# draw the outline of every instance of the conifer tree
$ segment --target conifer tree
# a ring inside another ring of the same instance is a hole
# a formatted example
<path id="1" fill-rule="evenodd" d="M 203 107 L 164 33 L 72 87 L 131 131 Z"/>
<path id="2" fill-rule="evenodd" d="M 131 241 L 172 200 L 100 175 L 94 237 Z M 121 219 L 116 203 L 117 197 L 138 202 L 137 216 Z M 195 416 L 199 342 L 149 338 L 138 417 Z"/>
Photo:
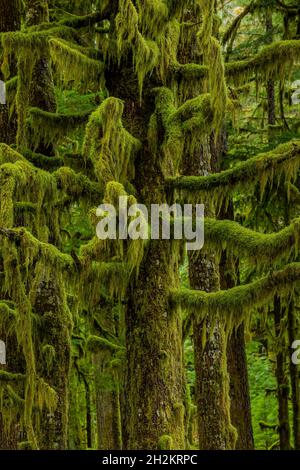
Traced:
<path id="1" fill-rule="evenodd" d="M 16 121 L 16 134 L 13 141 L 0 133 L 0 269 L 1 273 L 0 332 L 13 338 L 16 356 L 0 372 L 0 437 L 19 422 L 18 436 L 14 435 L 10 447 L 42 449 L 90 448 L 96 445 L 104 449 L 184 449 L 192 445 L 190 431 L 193 400 L 197 408 L 197 446 L 202 449 L 253 448 L 244 336 L 244 330 L 249 330 L 253 312 L 267 317 L 274 304 L 276 332 L 282 341 L 275 310 L 289 320 L 290 339 L 295 337 L 297 291 L 300 275 L 298 256 L 299 223 L 291 216 L 282 220 L 280 209 L 274 215 L 274 233 L 248 221 L 248 227 L 236 221 L 236 200 L 246 195 L 252 208 L 273 200 L 288 199 L 296 183 L 300 161 L 300 141 L 294 139 L 240 161 L 227 162 L 226 126 L 231 126 L 238 106 L 234 96 L 253 82 L 268 92 L 269 126 L 274 124 L 274 106 L 284 122 L 284 84 L 300 57 L 298 6 L 272 1 L 271 9 L 262 1 L 249 2 L 225 31 L 220 22 L 221 3 L 214 0 L 101 0 L 92 2 L 31 0 L 25 1 L 20 32 L 18 18 L 10 25 L 9 9 L 13 2 L 1 0 L 1 74 L 7 82 L 9 113 Z M 182 202 L 205 203 L 205 251 L 186 255 L 184 240 L 99 239 L 96 234 L 98 204 L 112 204 L 119 210 L 120 197 L 126 197 L 129 208 L 137 202 L 146 205 Z M 273 9 L 282 17 L 285 34 L 244 60 L 230 58 L 239 29 L 249 14 L 262 15 L 268 27 Z M 185 372 L 184 343 L 192 334 L 196 374 L 195 397 L 190 395 Z M 295 369 L 291 368 L 293 391 L 295 448 L 299 445 L 297 422 L 299 391 Z M 284 409 L 279 415 L 281 447 L 290 447 Z M 286 364 L 287 348 L 277 356 L 277 377 L 280 391 Z M 237 388 L 246 406 L 244 424 L 237 419 Z M 189 286 L 180 286 L 180 268 L 189 259 Z M 253 268 L 248 280 L 238 279 L 237 264 Z M 280 83 L 279 103 L 274 100 L 274 88 Z M 228 43 L 226 63 L 221 45 Z"/>

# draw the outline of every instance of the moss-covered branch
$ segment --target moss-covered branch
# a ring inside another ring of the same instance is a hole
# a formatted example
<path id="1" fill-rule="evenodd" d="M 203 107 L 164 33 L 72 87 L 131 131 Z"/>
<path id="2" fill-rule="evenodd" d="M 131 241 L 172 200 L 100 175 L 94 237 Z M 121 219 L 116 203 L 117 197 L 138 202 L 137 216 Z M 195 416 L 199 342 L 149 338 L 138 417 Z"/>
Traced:
<path id="1" fill-rule="evenodd" d="M 202 177 L 192 176 L 182 176 L 173 178 L 169 178 L 166 182 L 168 186 L 179 189 L 193 192 L 208 193 L 213 193 L 216 202 L 221 202 L 234 191 L 242 186 L 244 188 L 257 183 L 260 184 L 261 193 L 263 194 L 266 184 L 276 182 L 279 184 L 283 179 L 288 182 L 292 181 L 296 177 L 300 162 L 300 141 L 297 140 L 281 145 L 271 152 L 260 154 L 227 170 L 214 174 Z"/>
<path id="2" fill-rule="evenodd" d="M 292 67 L 294 63 L 298 61 L 300 57 L 300 40 L 287 40 L 283 41 L 279 41 L 265 47 L 255 56 L 247 60 L 232 62 L 226 64 L 226 75 L 229 80 L 231 79 L 237 85 L 245 83 L 253 76 L 259 77 L 261 81 L 264 81 L 270 77 L 274 78 L 275 77 L 283 78 L 288 70 Z"/>
<path id="3" fill-rule="evenodd" d="M 255 76 L 264 82 L 269 76 L 281 78 L 286 74 L 287 69 L 289 70 L 291 66 L 299 60 L 300 56 L 300 40 L 285 40 L 272 43 L 274 44 L 265 47 L 253 57 L 251 59 L 231 62 L 225 64 L 225 73 L 227 80 L 234 82 L 238 86 L 248 82 L 251 78 Z M 208 77 L 209 67 L 191 63 L 189 64 L 178 64 L 173 67 L 172 74 L 175 73 L 178 78 L 184 79 L 187 83 L 189 80 L 200 81 Z"/>
<path id="4" fill-rule="evenodd" d="M 26 377 L 23 374 L 19 373 L 13 373 L 0 369 L 0 383 L 3 382 L 24 382 Z"/>
<path id="5" fill-rule="evenodd" d="M 87 111 L 70 114 L 63 114 L 47 112 L 37 108 L 31 108 L 29 114 L 29 118 L 31 129 L 33 130 L 32 143 L 37 147 L 41 141 L 47 145 L 56 143 L 69 132 L 73 132 L 78 127 L 86 123 L 91 112 Z"/>
<path id="6" fill-rule="evenodd" d="M 90 336 L 88 339 L 87 343 L 87 347 L 89 350 L 94 352 L 100 349 L 101 350 L 107 350 L 111 352 L 114 352 L 126 349 L 122 346 L 106 339 L 102 337 L 96 336 Z"/>
<path id="7" fill-rule="evenodd" d="M 205 241 L 208 245 L 213 246 L 215 250 L 228 249 L 238 257 L 244 257 L 259 265 L 273 263 L 277 260 L 285 259 L 296 258 L 298 254 L 298 245 L 300 234 L 300 219 L 295 220 L 292 224 L 276 233 L 266 234 L 257 232 L 242 226 L 236 222 L 228 220 L 218 220 L 205 218 L 204 222 L 205 226 Z"/>
<path id="8" fill-rule="evenodd" d="M 237 326 L 256 308 L 266 305 L 272 301 L 275 294 L 282 296 L 287 296 L 292 294 L 295 287 L 299 287 L 300 277 L 300 263 L 291 263 L 280 271 L 272 272 L 263 278 L 255 281 L 249 284 L 238 286 L 231 289 L 209 293 L 201 291 L 185 289 L 173 290 L 171 293 L 171 302 L 182 307 L 201 321 L 207 316 L 215 318 L 219 315 L 223 316 L 228 326 Z"/>

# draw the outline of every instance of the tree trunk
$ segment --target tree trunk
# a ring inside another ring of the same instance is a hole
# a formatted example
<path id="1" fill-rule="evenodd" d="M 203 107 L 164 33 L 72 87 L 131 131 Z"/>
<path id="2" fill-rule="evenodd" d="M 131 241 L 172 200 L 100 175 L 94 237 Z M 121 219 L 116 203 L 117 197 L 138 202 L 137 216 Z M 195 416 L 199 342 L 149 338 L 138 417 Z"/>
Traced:
<path id="1" fill-rule="evenodd" d="M 21 21 L 20 0 L 0 0 L 0 33 L 5 32 L 16 31 L 20 29 L 21 25 Z M 19 440 L 19 427 L 18 423 L 12 423 L 9 429 L 4 430 L 4 423 L 2 414 L 0 411 L 0 449 L 2 450 L 17 449 L 17 445 Z M 12 354 L 12 351 L 17 352 L 16 338 L 11 335 L 7 336 L 7 332 L 0 330 L 0 339 L 5 341 L 7 352 L 7 364 L 0 367 L 6 370 L 14 372 L 16 371 L 16 367 L 20 365 L 18 359 L 16 359 L 16 353 Z M 7 104 L 0 104 L 0 142 L 8 144 L 12 143 L 12 126 L 9 120 L 9 110 Z M 4 78 L 0 72 L 0 80 L 4 80 Z"/>
<path id="2" fill-rule="evenodd" d="M 241 324 L 235 332 L 235 330 L 228 336 L 227 351 L 227 366 L 230 379 L 230 409 L 232 425 L 236 428 L 238 436 L 235 449 L 239 450 L 250 450 L 254 449 L 254 444 L 251 413 L 250 394 L 249 387 L 246 352 L 244 332 L 244 324 Z M 234 262 L 229 257 L 227 250 L 222 253 L 220 264 L 220 282 L 222 291 L 232 288 L 236 285 L 236 277 L 239 277 L 238 269 L 238 265 L 233 266 Z M 232 220 L 234 219 L 233 203 L 229 203 L 227 210 L 222 211 L 222 218 Z"/>
<path id="3" fill-rule="evenodd" d="M 268 123 L 269 126 L 274 126 L 276 123 L 276 118 L 275 95 L 275 83 L 273 79 L 269 79 L 266 86 L 267 96 Z M 272 11 L 268 9 L 266 13 L 266 18 L 265 18 L 267 38 L 267 44 L 272 44 L 273 40 L 273 24 Z M 270 139 L 272 133 L 270 131 Z"/>
<path id="4" fill-rule="evenodd" d="M 229 386 L 226 362 L 226 342 L 224 328 L 221 319 L 214 323 L 209 319 L 205 322 L 200 324 L 195 320 L 193 324 L 193 335 L 195 358 L 196 386 L 195 391 L 198 421 L 199 445 L 200 450 L 223 450 L 233 448 L 235 437 L 234 431 L 230 421 L 230 407 Z M 211 292 L 220 289 L 219 267 L 213 255 L 201 252 L 196 255 L 192 253 L 189 257 L 189 277 L 191 289 Z M 214 137 L 210 137 L 206 146 L 201 145 L 197 152 L 193 155 L 186 155 L 184 165 L 184 174 L 200 176 L 211 172 L 212 166 L 217 169 L 220 157 L 222 144 L 215 145 Z"/>
<path id="5" fill-rule="evenodd" d="M 231 413 L 231 420 L 232 424 L 237 430 L 238 436 L 235 449 L 240 450 L 253 450 L 254 446 L 253 431 L 252 427 L 250 398 L 248 377 L 246 351 L 245 350 L 244 325 L 243 323 L 236 331 L 233 331 L 228 340 L 227 353 L 227 365 L 230 378 L 230 397 L 231 403 L 230 407 Z"/>
<path id="6" fill-rule="evenodd" d="M 40 426 L 39 439 L 40 449 L 59 450 L 67 449 L 68 425 L 68 413 L 69 383 L 71 339 L 71 321 L 70 314 L 65 302 L 64 293 L 60 288 L 58 281 L 53 275 L 49 281 L 42 280 L 37 287 L 36 298 L 34 309 L 41 319 L 41 328 L 39 332 L 39 351 L 36 353 L 39 358 L 37 371 L 46 382 L 56 391 L 58 402 L 54 413 L 44 412 L 44 416 Z M 51 364 L 47 363 L 43 357 L 42 344 L 52 347 L 54 351 L 54 357 Z"/>
<path id="7" fill-rule="evenodd" d="M 20 11 L 21 4 L 20 0 L 0 0 L 0 33 L 4 32 L 8 32 L 20 30 L 21 26 L 21 9 Z M 12 126 L 9 122 L 9 110 L 7 104 L 0 104 L 0 142 L 9 144 L 12 143 Z M 0 72 L 0 80 L 4 80 L 4 78 Z M 12 64 L 10 64 L 11 73 L 13 70 Z"/>
<path id="8" fill-rule="evenodd" d="M 179 250 L 176 243 L 172 244 L 167 240 L 150 240 L 137 277 L 128 291 L 128 302 L 125 318 L 126 330 L 127 367 L 124 392 L 125 398 L 123 416 L 123 449 L 183 449 L 185 444 L 184 417 L 183 356 L 182 357 L 181 316 L 180 310 L 169 305 L 169 289 L 178 287 L 178 268 Z M 149 119 L 154 110 L 154 99 L 150 91 L 156 84 L 152 82 L 144 84 L 144 97 L 142 107 L 139 102 L 138 83 L 132 80 L 131 70 L 128 65 L 115 71 L 111 70 L 108 80 L 110 87 L 110 94 L 125 101 L 124 123 L 128 130 L 141 140 L 143 148 L 136 160 L 135 177 L 135 186 L 137 190 L 137 200 L 149 209 L 151 204 L 167 202 L 167 195 L 164 189 L 164 178 L 160 164 L 161 155 L 154 155 L 149 151 L 147 136 Z M 158 136 L 158 149 L 161 142 L 162 127 Z"/>
<path id="9" fill-rule="evenodd" d="M 274 317 L 275 335 L 278 345 L 279 350 L 276 356 L 276 373 L 277 387 L 278 409 L 279 432 L 280 444 L 280 450 L 290 450 L 290 430 L 288 409 L 289 389 L 285 366 L 285 344 L 284 335 L 281 331 L 282 309 L 280 299 L 277 295 L 274 299 Z"/>
<path id="10" fill-rule="evenodd" d="M 112 373 L 109 367 L 106 363 L 107 362 L 101 353 L 99 353 L 94 355 L 93 361 L 94 365 L 95 375 L 96 405 L 98 440 L 98 450 L 118 450 L 122 449 L 122 431 L 121 426 L 120 403 L 119 385 L 112 375 Z"/>
<path id="11" fill-rule="evenodd" d="M 131 291 L 130 296 L 126 321 L 127 330 L 126 335 L 128 370 L 127 370 L 125 415 L 126 421 L 124 441 L 126 449 L 183 449 L 184 445 L 183 364 L 182 354 L 181 323 L 180 311 L 171 309 L 168 303 L 169 288 L 174 286 L 174 274 L 178 269 L 176 263 L 172 257 L 172 248 L 167 241 L 152 242 L 141 268 L 138 281 Z"/>

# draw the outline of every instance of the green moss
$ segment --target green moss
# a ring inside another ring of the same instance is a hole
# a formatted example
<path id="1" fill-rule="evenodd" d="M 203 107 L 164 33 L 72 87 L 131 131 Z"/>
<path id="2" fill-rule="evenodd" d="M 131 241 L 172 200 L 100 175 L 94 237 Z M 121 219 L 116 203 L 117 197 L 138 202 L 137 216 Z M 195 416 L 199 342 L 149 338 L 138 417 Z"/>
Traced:
<path id="1" fill-rule="evenodd" d="M 22 151 L 22 155 L 31 163 L 36 167 L 41 169 L 43 170 L 52 171 L 58 168 L 59 167 L 64 166 L 64 162 L 62 158 L 53 156 L 51 157 L 38 153 L 36 153 L 28 149 L 26 149 Z M 0 152 L 1 154 L 1 149 Z"/>
<path id="2" fill-rule="evenodd" d="M 205 138 L 205 136 L 211 132 L 213 123 L 214 115 L 212 108 L 211 95 L 207 94 L 203 94 L 193 99 L 188 100 L 181 106 L 176 109 L 174 102 L 174 97 L 172 91 L 167 88 L 163 87 L 155 90 L 156 96 L 156 102 L 155 113 L 152 115 L 148 132 L 148 141 L 154 155 L 158 152 L 158 127 L 160 122 L 163 126 L 165 132 L 163 144 L 159 153 L 160 158 L 163 157 L 161 164 L 162 170 L 166 177 L 177 173 L 183 157 L 184 152 L 193 151 L 195 145 Z"/>
<path id="3" fill-rule="evenodd" d="M 281 270 L 273 272 L 264 277 L 249 284 L 238 286 L 228 290 L 209 293 L 201 291 L 185 289 L 175 290 L 171 292 L 171 301 L 176 304 L 180 304 L 184 308 L 200 322 L 206 317 L 213 318 L 221 317 L 225 323 L 229 331 L 233 328 L 237 328 L 243 321 L 248 320 L 249 315 L 255 308 L 267 305 L 273 301 L 275 294 L 285 297 L 291 295 L 300 278 L 300 263 L 295 262 L 288 265 Z"/>
<path id="4" fill-rule="evenodd" d="M 279 41 L 263 48 L 257 55 L 250 59 L 246 60 L 228 63 L 226 65 L 226 75 L 228 79 L 233 81 L 238 86 L 249 81 L 250 78 L 254 76 L 258 77 L 261 82 L 266 82 L 269 77 L 279 77 L 281 80 L 288 73 L 293 65 L 300 57 L 300 40 L 288 40 L 286 41 Z"/>
<path id="5" fill-rule="evenodd" d="M 205 236 L 206 244 L 214 248 L 217 252 L 226 249 L 234 253 L 234 255 L 240 258 L 245 257 L 253 263 L 258 266 L 270 265 L 270 263 L 278 263 L 284 259 L 286 261 L 292 258 L 296 259 L 298 255 L 299 245 L 300 227 L 298 218 L 289 226 L 276 233 L 267 234 L 256 232 L 242 226 L 235 222 L 227 220 L 216 220 L 205 218 Z"/>
<path id="6" fill-rule="evenodd" d="M 99 60 L 95 60 L 90 58 L 79 49 L 76 45 L 67 42 L 61 39 L 51 38 L 49 42 L 51 58 L 56 66 L 64 81 L 75 81 L 76 83 L 81 82 L 86 84 L 85 86 L 93 82 L 99 83 L 102 88 L 104 87 L 104 80 L 103 76 L 104 66 Z"/>
<path id="7" fill-rule="evenodd" d="M 88 120 L 90 113 L 90 111 L 71 114 L 62 114 L 47 112 L 37 108 L 31 108 L 29 112 L 29 121 L 32 132 L 31 140 L 33 145 L 37 148 L 40 143 L 42 142 L 47 145 L 57 143 L 69 133 L 74 131 L 78 127 L 85 124 Z"/>
<path id="8" fill-rule="evenodd" d="M 159 450 L 172 450 L 173 448 L 173 440 L 171 436 L 167 435 L 163 435 L 159 440 L 158 447 Z"/>
<path id="9" fill-rule="evenodd" d="M 258 182 L 260 186 L 261 195 L 263 195 L 265 188 L 268 183 L 272 185 L 279 184 L 282 180 L 288 182 L 295 180 L 299 166 L 300 148 L 300 143 L 296 140 L 279 146 L 275 150 L 262 154 L 258 155 L 227 170 L 201 177 L 193 176 L 183 176 L 175 178 L 170 178 L 166 181 L 169 186 L 188 191 L 197 192 L 200 196 L 207 195 L 213 196 L 213 200 L 219 209 L 224 201 L 235 191 L 240 188 L 244 191 L 245 187 L 249 188 Z"/>
<path id="10" fill-rule="evenodd" d="M 87 343 L 87 347 L 90 351 L 95 352 L 100 349 L 101 350 L 107 350 L 111 352 L 115 352 L 117 351 L 124 350 L 124 347 L 120 345 L 101 337 L 97 336 L 90 336 L 88 339 Z"/>
<path id="11" fill-rule="evenodd" d="M 4 370 L 0 369 L 0 382 L 21 382 L 25 381 L 25 375 L 18 373 L 19 374 L 9 372 Z"/>
<path id="12" fill-rule="evenodd" d="M 140 142 L 136 139 L 123 127 L 122 120 L 124 105 L 122 101 L 115 98 L 107 98 L 91 116 L 86 127 L 86 132 L 83 147 L 83 154 L 86 160 L 91 159 L 94 166 L 95 174 L 99 182 L 106 183 L 111 180 L 119 182 L 123 184 L 134 177 L 133 168 L 134 158 L 141 146 Z"/>

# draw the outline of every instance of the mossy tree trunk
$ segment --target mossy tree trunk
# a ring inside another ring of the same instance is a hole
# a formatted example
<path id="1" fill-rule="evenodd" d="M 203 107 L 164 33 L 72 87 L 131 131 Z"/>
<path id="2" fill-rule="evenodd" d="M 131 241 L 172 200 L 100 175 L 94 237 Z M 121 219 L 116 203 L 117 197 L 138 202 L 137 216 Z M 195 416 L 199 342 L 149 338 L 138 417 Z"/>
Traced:
<path id="1" fill-rule="evenodd" d="M 126 335 L 128 368 L 125 394 L 126 398 L 125 411 L 125 448 L 132 449 L 184 449 L 184 424 L 183 385 L 181 323 L 180 311 L 171 309 L 168 303 L 168 294 L 170 286 L 174 286 L 174 274 L 178 269 L 168 242 L 158 241 L 151 243 L 146 257 L 140 269 L 139 277 L 130 294 L 126 321 L 127 331 Z"/>
<path id="2" fill-rule="evenodd" d="M 39 330 L 39 342 L 45 346 L 40 347 L 36 354 L 40 354 L 37 371 L 44 379 L 55 391 L 57 395 L 57 405 L 53 414 L 46 412 L 40 425 L 39 440 L 39 448 L 44 449 L 63 450 L 67 448 L 69 395 L 71 323 L 70 315 L 63 292 L 53 274 L 49 281 L 42 280 L 37 287 L 36 300 L 34 307 L 35 312 L 39 315 L 41 322 L 41 326 Z M 51 348 L 51 362 L 47 361 L 43 355 L 45 348 Z"/>
<path id="3" fill-rule="evenodd" d="M 223 450 L 233 448 L 234 442 L 234 434 L 230 419 L 230 406 L 229 387 L 226 360 L 226 341 L 224 327 L 220 319 L 214 323 L 210 319 L 199 324 L 195 319 L 193 323 L 193 337 L 195 357 L 196 386 L 195 391 L 198 421 L 199 445 L 200 450 Z M 198 253 L 191 253 L 189 257 L 189 277 L 191 289 L 212 292 L 220 289 L 219 267 L 213 255 L 202 252 Z M 217 167 L 220 156 L 221 146 L 214 146 L 214 137 L 207 139 L 207 144 L 199 146 L 198 151 L 193 155 L 186 156 L 184 164 L 184 174 L 201 176 L 212 171 L 212 165 Z"/>
<path id="4" fill-rule="evenodd" d="M 285 343 L 285 336 L 281 329 L 282 325 L 282 319 L 283 311 L 279 297 L 275 295 L 274 302 L 274 315 L 275 337 L 276 338 L 278 351 L 276 355 L 276 372 L 277 388 L 278 410 L 279 433 L 280 445 L 281 450 L 290 450 L 290 436 L 289 413 L 288 407 L 289 399 L 289 386 L 286 372 L 285 355 L 286 344 Z"/>
<path id="5" fill-rule="evenodd" d="M 0 0 L 0 33 L 5 32 L 18 31 L 21 26 L 21 7 L 20 0 Z M 8 332 L 0 329 L 0 339 L 5 341 L 7 353 L 7 364 L 4 366 L 0 366 L 2 368 L 9 371 L 23 371 L 23 365 L 20 356 L 17 352 L 18 347 L 16 338 L 14 334 L 8 334 Z M 0 413 L 0 449 L 2 450 L 17 449 L 17 445 L 20 438 L 19 426 L 17 422 L 12 423 L 9 429 L 5 429 L 1 412 Z M 9 144 L 13 142 L 13 130 L 14 126 L 13 122 L 9 120 L 9 110 L 7 104 L 0 104 L 0 142 Z M 5 80 L 0 70 L 0 80 Z M 9 67 L 13 70 L 12 63 Z"/>
<path id="6" fill-rule="evenodd" d="M 20 30 L 21 26 L 21 4 L 20 0 L 0 0 L 0 32 L 8 32 Z M 9 143 L 7 144 L 13 143 L 13 123 L 9 121 L 9 110 L 7 104 L 0 104 L 0 142 Z M 11 62 L 10 67 L 12 73 L 14 70 L 13 64 Z M 0 70 L 0 80 L 5 80 Z"/>
<path id="7" fill-rule="evenodd" d="M 31 107 L 36 107 L 48 112 L 56 112 L 56 103 L 53 78 L 50 62 L 50 57 L 42 55 L 35 65 L 32 75 L 32 85 L 31 85 L 29 102 Z M 48 0 L 27 0 L 26 17 L 26 26 L 28 27 L 44 23 L 49 21 Z M 53 146 L 40 143 L 39 147 L 35 150 L 39 153 L 52 156 L 53 152 Z"/>
<path id="8" fill-rule="evenodd" d="M 42 367 L 41 372 L 49 384 L 56 391 L 58 399 L 57 408 L 53 415 L 45 413 L 43 422 L 40 428 L 40 447 L 44 449 L 66 449 L 68 440 L 68 411 L 69 389 L 70 356 L 71 352 L 70 337 L 72 327 L 64 292 L 62 291 L 53 272 L 49 280 L 45 272 L 45 276 L 41 278 L 36 294 L 36 299 L 34 307 L 37 314 L 40 315 L 43 327 L 41 334 L 46 344 L 53 348 L 55 356 L 51 370 Z M 49 112 L 55 112 L 56 104 L 52 74 L 48 56 L 42 56 L 35 65 L 32 76 L 29 101 L 30 105 Z M 26 17 L 26 27 L 49 21 L 48 4 L 47 0 L 27 0 Z M 51 156 L 53 148 L 42 145 L 36 151 Z"/>
<path id="9" fill-rule="evenodd" d="M 122 449 L 122 437 L 120 405 L 120 400 L 119 385 L 117 380 L 113 376 L 107 360 L 102 353 L 98 352 L 93 358 L 95 378 L 96 406 L 97 423 L 98 445 L 98 450 L 118 450 Z"/>
<path id="10" fill-rule="evenodd" d="M 251 409 L 248 376 L 246 352 L 245 348 L 244 323 L 238 327 L 237 331 L 233 331 L 228 340 L 227 353 L 227 364 L 230 381 L 230 408 L 232 425 L 236 428 L 237 434 L 236 450 L 254 450 L 254 442 L 251 415 Z"/>
<path id="11" fill-rule="evenodd" d="M 226 340 L 223 324 L 218 320 L 214 325 L 209 319 L 200 325 L 195 320 L 193 324 L 193 333 L 195 356 L 196 386 L 196 401 L 198 418 L 199 448 L 202 450 L 224 450 L 233 448 L 234 442 L 233 430 L 230 421 L 230 403 L 228 377 L 226 363 Z M 200 254 L 196 260 L 190 260 L 190 280 L 191 288 L 211 292 L 219 288 L 218 274 L 216 265 L 214 259 Z"/>
<path id="12" fill-rule="evenodd" d="M 276 123 L 276 117 L 275 94 L 275 81 L 270 78 L 267 82 L 266 88 L 267 96 L 267 102 L 268 126 L 274 126 Z M 267 9 L 265 17 L 266 30 L 267 40 L 267 44 L 272 44 L 273 40 L 273 35 L 274 31 L 273 24 L 273 15 L 271 10 Z M 272 127 L 269 127 L 269 138 L 272 139 Z"/>
<path id="13" fill-rule="evenodd" d="M 236 428 L 237 433 L 236 450 L 254 450 L 254 442 L 252 425 L 250 395 L 245 341 L 244 322 L 238 328 L 233 330 L 229 335 L 227 345 L 227 365 L 230 381 L 230 412 L 232 425 Z M 225 250 L 222 254 L 220 264 L 220 284 L 223 291 L 234 287 L 237 283 L 236 279 L 239 279 L 238 263 L 229 257 L 229 253 Z M 222 214 L 222 218 L 229 220 L 234 220 L 233 204 L 229 203 L 228 208 Z"/>
<path id="14" fill-rule="evenodd" d="M 123 449 L 133 449 L 184 448 L 184 405 L 183 368 L 181 326 L 181 314 L 179 310 L 171 308 L 168 300 L 170 287 L 178 287 L 178 249 L 167 241 L 154 241 L 150 241 L 136 280 L 129 290 L 126 317 L 126 334 L 127 368 L 124 394 L 126 398 L 123 413 Z M 129 68 L 124 68 L 116 73 L 110 72 L 109 81 L 111 95 L 123 99 L 125 103 L 124 123 L 128 130 L 141 140 L 143 147 L 136 161 L 135 182 L 138 193 L 137 200 L 150 208 L 150 204 L 159 204 L 167 202 L 167 196 L 164 190 L 164 179 L 160 166 L 159 158 L 149 152 L 147 140 L 148 122 L 154 109 L 154 99 L 149 90 L 156 84 L 144 83 L 144 103 L 140 106 L 137 80 L 133 81 Z M 158 138 L 158 147 L 161 142 L 162 134 Z"/>

